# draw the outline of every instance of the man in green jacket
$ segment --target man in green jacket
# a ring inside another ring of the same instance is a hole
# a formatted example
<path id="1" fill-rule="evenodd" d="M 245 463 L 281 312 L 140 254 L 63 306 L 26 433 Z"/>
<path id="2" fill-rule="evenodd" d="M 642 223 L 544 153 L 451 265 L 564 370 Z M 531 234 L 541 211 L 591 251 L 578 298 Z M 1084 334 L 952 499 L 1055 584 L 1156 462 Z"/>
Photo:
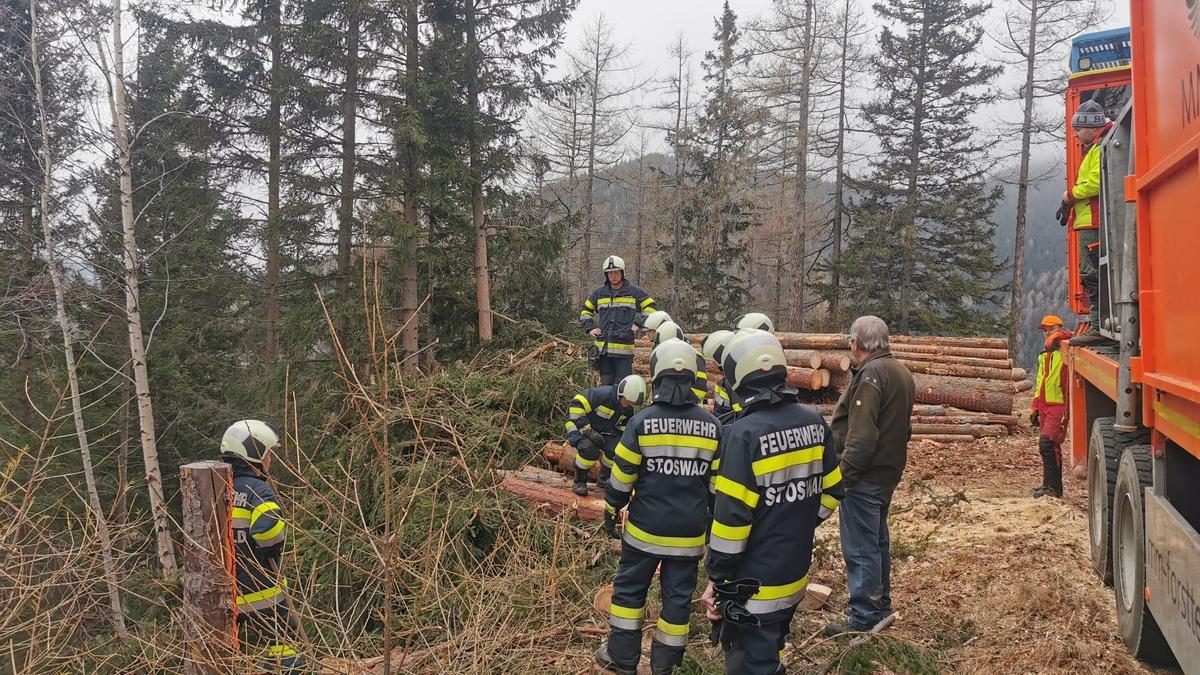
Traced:
<path id="1" fill-rule="evenodd" d="M 849 591 L 849 613 L 845 624 L 831 623 L 826 628 L 826 635 L 869 630 L 892 614 L 890 578 L 890 538 L 887 519 L 893 492 L 905 468 L 915 390 L 913 379 L 908 370 L 891 356 L 887 324 L 877 316 L 864 316 L 853 321 L 849 341 L 855 365 L 851 382 L 836 405 L 831 424 L 835 443 L 839 449 L 844 491 L 839 524 L 842 549 L 847 571 Z"/>

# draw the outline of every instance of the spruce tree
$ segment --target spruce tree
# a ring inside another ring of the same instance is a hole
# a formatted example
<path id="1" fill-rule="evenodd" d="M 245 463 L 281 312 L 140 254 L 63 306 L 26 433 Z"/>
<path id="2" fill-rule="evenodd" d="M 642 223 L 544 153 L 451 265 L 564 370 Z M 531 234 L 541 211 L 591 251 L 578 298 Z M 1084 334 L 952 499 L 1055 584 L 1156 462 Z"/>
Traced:
<path id="1" fill-rule="evenodd" d="M 995 259 L 991 215 L 1001 195 L 999 187 L 989 188 L 985 180 L 989 147 L 973 124 L 977 111 L 996 96 L 989 84 L 1001 68 L 984 64 L 976 57 L 983 32 L 978 21 L 991 5 L 961 0 L 889 0 L 874 5 L 883 25 L 877 54 L 871 62 L 880 95 L 865 107 L 862 114 L 878 147 L 865 176 L 851 182 L 860 199 L 853 209 L 849 247 L 839 264 L 847 308 L 859 314 L 879 314 L 899 332 L 975 333 L 996 331 L 1001 285 L 997 278 L 1003 266 Z"/>
<path id="2" fill-rule="evenodd" d="M 742 233 L 759 222 L 759 214 L 744 184 L 753 160 L 753 142 L 760 115 L 739 93 L 737 79 L 747 55 L 739 49 L 740 34 L 735 14 L 726 1 L 720 17 L 715 20 L 715 48 L 704 55 L 702 67 L 708 90 L 702 113 L 697 120 L 690 156 L 694 160 L 689 170 L 696 185 L 694 196 L 684 204 L 684 241 L 682 279 L 688 290 L 682 294 L 678 310 L 695 324 L 695 329 L 716 327 L 742 312 L 748 296 L 748 275 L 745 262 L 746 246 Z"/>

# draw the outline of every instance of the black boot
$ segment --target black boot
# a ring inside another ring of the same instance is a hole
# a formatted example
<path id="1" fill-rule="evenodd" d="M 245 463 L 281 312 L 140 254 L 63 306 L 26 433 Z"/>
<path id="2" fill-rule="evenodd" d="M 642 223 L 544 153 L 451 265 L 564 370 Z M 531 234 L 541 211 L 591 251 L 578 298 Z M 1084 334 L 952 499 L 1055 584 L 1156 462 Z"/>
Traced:
<path id="1" fill-rule="evenodd" d="M 572 492 L 580 496 L 585 496 L 588 494 L 587 479 L 588 470 L 577 467 L 575 469 L 575 475 L 572 487 Z"/>
<path id="2" fill-rule="evenodd" d="M 1039 450 L 1043 465 L 1043 477 L 1042 486 L 1033 492 L 1035 497 L 1040 497 L 1052 494 L 1057 497 L 1061 497 L 1062 491 L 1062 471 L 1056 451 L 1054 442 L 1051 438 L 1039 437 Z"/>
<path id="3" fill-rule="evenodd" d="M 594 659 L 596 665 L 606 672 L 616 673 L 618 675 L 636 675 L 636 668 L 628 668 L 617 665 L 610 657 L 608 651 L 607 642 L 596 651 Z"/>
<path id="4" fill-rule="evenodd" d="M 655 640 L 651 644 L 649 661 L 652 675 L 671 675 L 682 662 L 684 654 L 684 649 L 679 647 L 672 647 Z"/>
<path id="5" fill-rule="evenodd" d="M 598 481 L 598 485 L 605 486 L 609 482 L 609 478 L 611 474 L 611 469 L 609 465 L 603 464 L 599 474 Z"/>

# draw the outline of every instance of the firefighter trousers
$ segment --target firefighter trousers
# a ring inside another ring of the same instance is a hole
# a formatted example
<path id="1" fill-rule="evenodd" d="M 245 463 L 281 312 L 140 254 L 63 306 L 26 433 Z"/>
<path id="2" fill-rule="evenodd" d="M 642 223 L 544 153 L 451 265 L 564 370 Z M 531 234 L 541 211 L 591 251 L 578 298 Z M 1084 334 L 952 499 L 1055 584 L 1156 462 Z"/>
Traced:
<path id="1" fill-rule="evenodd" d="M 781 662 L 781 655 L 795 610 L 794 606 L 785 612 L 781 618 L 764 623 L 757 627 L 745 626 L 726 626 L 725 630 L 733 629 L 733 637 L 727 644 L 723 644 L 726 675 L 775 675 L 786 672 Z"/>
<path id="2" fill-rule="evenodd" d="M 606 355 L 599 358 L 598 367 L 601 385 L 613 385 L 618 383 L 626 376 L 633 374 L 633 360 L 632 356 L 626 357 L 610 356 Z"/>
<path id="3" fill-rule="evenodd" d="M 610 615 L 610 635 L 607 652 L 615 664 L 623 669 L 636 670 L 641 656 L 641 623 L 645 616 L 646 598 L 656 569 L 660 569 L 660 586 L 662 607 L 650 651 L 650 665 L 653 673 L 668 673 L 682 662 L 688 639 L 689 620 L 692 596 L 697 582 L 699 560 L 658 557 L 641 551 L 625 543 L 622 548 L 617 574 L 614 582 Z"/>
<path id="4" fill-rule="evenodd" d="M 280 604 L 252 612 L 239 612 L 237 620 L 243 653 L 253 658 L 264 672 L 291 674 L 305 672 L 305 659 L 297 652 L 295 639 L 298 631 L 294 619 L 290 616 L 286 605 Z"/>

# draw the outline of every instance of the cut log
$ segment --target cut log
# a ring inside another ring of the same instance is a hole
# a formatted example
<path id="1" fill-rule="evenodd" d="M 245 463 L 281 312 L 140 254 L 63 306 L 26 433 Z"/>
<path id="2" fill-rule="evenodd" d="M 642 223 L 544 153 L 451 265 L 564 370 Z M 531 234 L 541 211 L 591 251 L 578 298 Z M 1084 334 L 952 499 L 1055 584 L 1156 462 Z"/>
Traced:
<path id="1" fill-rule="evenodd" d="M 943 346 L 950 347 L 960 347 L 983 348 L 1008 350 L 1009 346 L 1007 338 L 975 337 L 918 336 L 897 335 L 890 338 L 892 344 Z"/>
<path id="2" fill-rule="evenodd" d="M 925 440 L 933 441 L 941 443 L 971 442 L 977 439 L 972 435 L 956 434 L 915 435 L 911 437 L 910 442 Z"/>
<path id="3" fill-rule="evenodd" d="M 1003 383 L 1003 388 L 998 389 L 987 380 L 983 380 L 922 374 L 913 374 L 916 391 L 916 401 L 921 403 L 947 405 L 966 410 L 1006 415 L 1012 414 L 1014 397 L 1012 383 Z"/>
<path id="4" fill-rule="evenodd" d="M 936 355 L 995 360 L 1007 360 L 1011 358 L 1009 352 L 1003 349 L 978 348 L 970 347 L 955 347 L 909 344 L 894 349 L 893 353 Z"/>
<path id="5" fill-rule="evenodd" d="M 831 587 L 816 583 L 809 583 L 806 587 L 805 592 L 805 596 L 800 602 L 799 606 L 801 610 L 810 611 L 815 611 L 821 609 L 827 602 L 832 593 Z"/>
<path id="6" fill-rule="evenodd" d="M 999 369 L 933 362 L 913 361 L 902 359 L 896 359 L 912 373 L 918 373 L 1003 381 L 1018 381 L 1026 378 L 1026 372 L 1021 369 Z"/>
<path id="7" fill-rule="evenodd" d="M 953 364 L 1001 369 L 1013 369 L 1013 363 L 1011 359 L 993 359 L 914 352 L 899 350 L 893 350 L 892 354 L 896 359 L 915 361 Z"/>
<path id="8" fill-rule="evenodd" d="M 1024 379 L 1024 380 L 1014 383 L 1014 391 L 1018 393 L 1031 390 L 1033 389 L 1034 385 L 1032 381 L 1028 379 Z"/>
<path id="9" fill-rule="evenodd" d="M 969 425 L 973 424 L 1002 425 L 1009 427 L 1015 426 L 1019 421 L 1017 415 L 999 415 L 983 413 L 971 414 L 918 415 L 914 413 L 911 419 L 913 424 L 930 424 L 947 425 L 960 424 Z"/>
<path id="10" fill-rule="evenodd" d="M 938 435 L 951 434 L 970 435 L 976 437 L 993 437 L 1007 435 L 1007 429 L 1004 425 L 962 424 L 913 424 L 911 428 L 914 435 Z"/>
<path id="11" fill-rule="evenodd" d="M 584 520 L 601 522 L 604 515 L 604 498 L 580 497 L 566 490 L 558 489 L 508 476 L 503 479 L 501 487 L 508 492 L 527 502 L 534 504 L 538 509 L 553 513 L 571 513 Z"/>
<path id="12" fill-rule="evenodd" d="M 785 349 L 784 351 L 788 366 L 802 367 L 816 369 L 821 367 L 821 358 L 819 353 L 812 350 L 800 349 Z"/>
<path id="13" fill-rule="evenodd" d="M 824 385 L 825 380 L 822 371 L 808 368 L 787 367 L 787 384 L 798 389 L 814 391 L 821 389 Z"/>
<path id="14" fill-rule="evenodd" d="M 544 445 L 541 452 L 542 457 L 560 472 L 569 476 L 573 476 L 575 471 L 575 463 L 576 451 L 570 444 L 550 441 Z M 589 471 L 589 477 L 592 481 L 597 479 L 600 471 L 600 464 L 598 461 Z"/>
<path id="15" fill-rule="evenodd" d="M 852 364 L 852 360 L 849 352 L 841 351 L 825 351 L 823 352 L 812 352 L 816 355 L 813 360 L 817 365 L 812 366 L 815 368 L 820 367 L 832 372 L 848 372 Z"/>

